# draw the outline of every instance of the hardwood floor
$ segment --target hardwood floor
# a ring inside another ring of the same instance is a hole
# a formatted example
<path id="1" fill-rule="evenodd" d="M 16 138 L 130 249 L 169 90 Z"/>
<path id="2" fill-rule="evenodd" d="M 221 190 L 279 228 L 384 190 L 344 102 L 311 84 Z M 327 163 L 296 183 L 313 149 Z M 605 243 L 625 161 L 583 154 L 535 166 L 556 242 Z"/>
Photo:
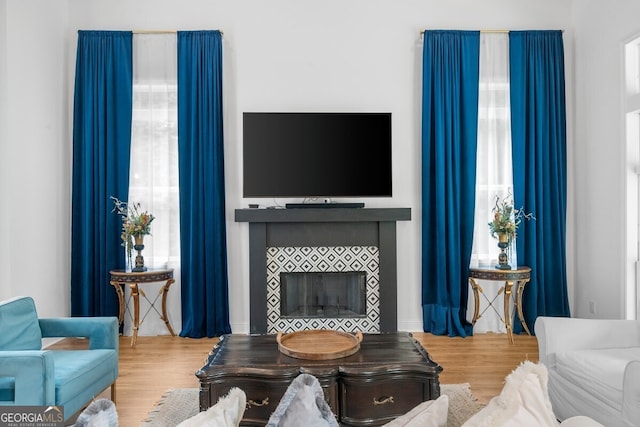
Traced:
<path id="1" fill-rule="evenodd" d="M 515 344 L 509 344 L 506 335 L 493 333 L 479 334 L 465 338 L 452 338 L 422 333 L 413 334 L 423 345 L 427 349 L 433 360 L 440 364 L 444 369 L 440 377 L 440 384 L 469 383 L 474 396 L 481 402 L 486 403 L 493 397 L 499 394 L 503 387 L 505 377 L 523 361 L 527 360 L 537 363 L 538 359 L 538 345 L 535 337 L 524 335 L 514 335 Z"/>
<path id="2" fill-rule="evenodd" d="M 149 337 L 143 336 L 138 338 L 136 348 L 130 348 L 130 337 L 120 337 L 120 353 L 119 378 L 117 382 L 116 401 L 120 426 L 138 426 L 165 392 L 172 388 L 194 388 L 199 386 L 198 380 L 193 373 L 203 365 L 208 354 L 217 342 L 217 338 L 194 339 L 166 336 Z M 505 377 L 524 360 L 538 362 L 538 351 L 536 338 L 523 335 L 515 336 L 515 344 L 509 345 L 505 334 L 479 334 L 465 338 L 450 338 L 414 331 L 413 336 L 420 341 L 434 360 L 444 368 L 440 378 L 441 384 L 469 383 L 474 396 L 484 403 L 500 392 Z M 86 345 L 85 341 L 68 339 L 55 344 L 53 348 L 77 348 Z M 110 398 L 108 389 L 101 397 Z"/>

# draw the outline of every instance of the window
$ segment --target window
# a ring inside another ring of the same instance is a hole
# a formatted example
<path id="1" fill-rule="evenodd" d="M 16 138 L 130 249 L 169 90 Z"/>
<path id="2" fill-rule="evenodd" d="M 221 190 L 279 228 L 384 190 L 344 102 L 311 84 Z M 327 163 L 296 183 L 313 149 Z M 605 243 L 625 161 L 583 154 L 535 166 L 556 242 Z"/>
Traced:
<path id="1" fill-rule="evenodd" d="M 178 177 L 177 114 L 177 45 L 176 34 L 135 34 L 133 40 L 133 103 L 129 201 L 137 202 L 156 217 L 151 227 L 151 236 L 145 237 L 143 254 L 147 268 L 174 269 L 174 282 L 168 295 L 167 311 L 174 329 L 181 330 L 179 202 Z M 147 335 L 166 334 L 166 326 L 157 316 L 149 315 L 141 327 Z M 140 302 L 141 313 L 147 312 L 148 302 L 142 298 Z M 148 295 L 152 302 L 156 295 Z"/>
<path id="2" fill-rule="evenodd" d="M 497 240 L 491 237 L 488 225 L 498 195 L 502 200 L 513 193 L 510 111 L 509 55 L 509 33 L 482 33 L 480 40 L 480 61 L 478 115 L 478 133 L 476 183 L 476 198 L 471 266 L 493 268 L 498 262 L 499 249 L 497 245 Z M 487 311 L 491 302 L 500 296 L 502 282 L 482 281 L 483 292 L 480 301 L 480 313 L 484 313 L 474 325 L 474 332 L 507 332 L 501 319 L 504 315 L 503 307 L 498 303 L 493 310 Z M 474 299 L 469 297 L 467 309 L 467 320 L 472 321 Z M 513 266 L 518 265 L 514 249 L 509 254 L 509 264 Z"/>
<path id="3" fill-rule="evenodd" d="M 132 139 L 130 174 L 129 200 L 139 202 L 156 217 L 152 225 L 152 239 L 145 239 L 145 245 L 149 244 L 145 249 L 145 264 L 152 268 L 164 268 L 177 265 L 179 258 L 179 231 L 177 129 L 177 85 L 164 83 L 134 81 L 133 96 Z"/>
<path id="4" fill-rule="evenodd" d="M 491 211 L 495 203 L 496 196 L 506 197 L 513 189 L 511 150 L 510 97 L 508 52 L 508 33 L 482 33 L 481 37 L 480 54 L 480 66 L 477 161 L 476 182 L 476 200 L 473 244 L 471 265 L 491 267 L 497 263 L 499 251 L 496 240 L 490 236 L 488 224 L 492 215 Z M 512 266 L 517 265 L 514 250 L 508 260 Z"/>
<path id="5" fill-rule="evenodd" d="M 625 263 L 625 299 L 626 303 L 625 310 L 627 319 L 636 319 L 640 308 L 640 285 L 639 280 L 640 274 L 640 233 L 639 229 L 640 219 L 640 187 L 639 183 L 640 165 L 640 38 L 635 38 L 625 44 L 624 54 L 625 68 L 625 85 L 624 89 L 626 150 L 626 170 L 625 174 L 626 188 L 626 243 L 625 248 L 626 252 Z"/>

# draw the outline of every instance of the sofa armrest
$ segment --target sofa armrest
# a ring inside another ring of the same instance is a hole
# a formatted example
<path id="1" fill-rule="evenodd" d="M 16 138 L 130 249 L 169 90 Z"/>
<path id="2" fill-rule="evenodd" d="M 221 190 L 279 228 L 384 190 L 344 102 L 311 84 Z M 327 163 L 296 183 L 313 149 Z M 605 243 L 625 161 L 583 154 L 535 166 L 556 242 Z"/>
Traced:
<path id="1" fill-rule="evenodd" d="M 588 417 L 584 416 L 575 416 L 561 422 L 560 425 L 562 427 L 606 427 L 598 422 Z"/>
<path id="2" fill-rule="evenodd" d="M 78 337 L 82 337 L 89 338 L 89 348 L 93 350 L 96 349 L 113 349 L 118 350 L 118 319 L 115 317 L 71 317 L 67 318 L 40 318 L 39 323 L 43 338 Z"/>
<path id="3" fill-rule="evenodd" d="M 53 355 L 50 351 L 27 350 L 25 351 L 0 351 L 0 383 L 3 387 L 8 386 L 14 381 L 14 398 L 13 405 L 55 405 L 55 371 Z"/>
<path id="4" fill-rule="evenodd" d="M 623 393 L 622 412 L 624 417 L 629 420 L 640 420 L 640 361 L 631 361 L 626 367 L 623 382 Z"/>
<path id="5" fill-rule="evenodd" d="M 584 349 L 615 348 L 626 348 L 640 346 L 640 321 L 611 319 L 588 319 L 557 317 L 547 317 L 541 316 L 536 319 L 534 328 L 538 343 L 539 353 L 539 361 L 543 363 L 549 368 L 553 368 L 555 364 L 555 353 L 566 351 Z"/>

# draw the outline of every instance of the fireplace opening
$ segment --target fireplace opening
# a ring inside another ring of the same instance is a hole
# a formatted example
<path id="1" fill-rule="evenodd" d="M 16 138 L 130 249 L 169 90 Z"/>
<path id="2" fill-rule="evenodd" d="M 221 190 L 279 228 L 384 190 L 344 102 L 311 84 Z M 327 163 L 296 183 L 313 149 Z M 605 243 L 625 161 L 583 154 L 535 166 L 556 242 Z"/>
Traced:
<path id="1" fill-rule="evenodd" d="M 280 317 L 285 318 L 299 318 L 303 317 L 322 318 L 328 317 L 335 318 L 353 318 L 366 317 L 366 271 L 351 271 L 347 272 L 280 272 Z"/>

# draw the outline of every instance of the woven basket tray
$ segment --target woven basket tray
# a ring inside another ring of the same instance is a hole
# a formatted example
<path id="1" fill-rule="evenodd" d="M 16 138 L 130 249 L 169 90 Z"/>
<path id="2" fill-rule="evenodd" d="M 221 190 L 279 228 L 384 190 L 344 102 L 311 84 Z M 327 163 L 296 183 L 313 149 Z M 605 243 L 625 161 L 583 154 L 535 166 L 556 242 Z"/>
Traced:
<path id="1" fill-rule="evenodd" d="M 354 354 L 359 350 L 363 337 L 362 333 L 359 330 L 355 335 L 350 333 L 332 330 L 303 330 L 283 335 L 280 331 L 276 338 L 280 352 L 288 356 L 301 359 L 314 360 L 327 360 L 341 358 Z"/>

